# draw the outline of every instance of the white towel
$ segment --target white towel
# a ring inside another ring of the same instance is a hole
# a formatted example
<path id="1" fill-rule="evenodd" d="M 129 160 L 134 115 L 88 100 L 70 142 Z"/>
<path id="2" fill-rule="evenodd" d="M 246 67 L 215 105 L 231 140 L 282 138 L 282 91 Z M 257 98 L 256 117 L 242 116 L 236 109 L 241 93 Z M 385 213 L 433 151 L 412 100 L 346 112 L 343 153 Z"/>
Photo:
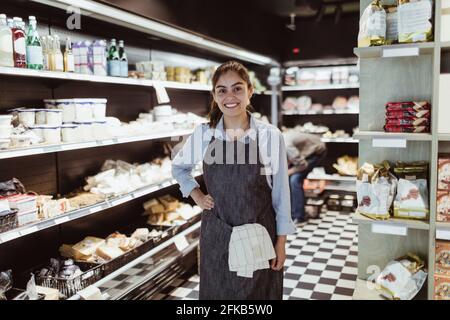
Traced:
<path id="1" fill-rule="evenodd" d="M 233 272 L 237 272 L 237 275 L 242 277 L 253 278 L 253 271 L 270 268 L 269 261 L 270 260 L 276 257 L 272 241 L 268 232 L 264 226 L 254 223 L 233 227 L 229 245 L 229 256 L 228 260 L 229 264 L 229 270 Z"/>

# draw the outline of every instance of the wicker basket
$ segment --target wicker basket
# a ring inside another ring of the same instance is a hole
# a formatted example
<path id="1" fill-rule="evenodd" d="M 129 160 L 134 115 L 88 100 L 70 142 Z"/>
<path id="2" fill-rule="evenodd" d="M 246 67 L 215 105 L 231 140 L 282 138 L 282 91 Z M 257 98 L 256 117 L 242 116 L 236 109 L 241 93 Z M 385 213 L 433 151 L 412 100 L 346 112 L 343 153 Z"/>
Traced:
<path id="1" fill-rule="evenodd" d="M 17 215 L 18 211 L 16 210 L 12 210 L 8 213 L 0 213 L 0 233 L 9 231 L 18 227 L 18 219 Z"/>

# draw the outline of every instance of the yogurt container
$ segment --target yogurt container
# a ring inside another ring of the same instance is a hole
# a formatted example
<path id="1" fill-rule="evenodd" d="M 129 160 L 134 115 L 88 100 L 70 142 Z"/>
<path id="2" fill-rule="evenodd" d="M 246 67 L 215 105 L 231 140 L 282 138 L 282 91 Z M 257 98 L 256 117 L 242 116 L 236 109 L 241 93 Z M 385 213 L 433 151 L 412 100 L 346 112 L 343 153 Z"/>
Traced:
<path id="1" fill-rule="evenodd" d="M 0 115 L 0 126 L 4 126 L 11 125 L 11 123 L 13 116 L 11 115 Z"/>
<path id="2" fill-rule="evenodd" d="M 63 114 L 63 110 L 55 109 L 37 109 L 36 112 L 36 124 L 39 125 L 47 124 L 49 125 L 60 126 L 62 123 Z"/>
<path id="3" fill-rule="evenodd" d="M 75 108 L 75 121 L 73 122 L 91 122 L 94 120 L 93 103 L 92 105 L 91 99 L 72 99 L 74 100 Z"/>
<path id="4" fill-rule="evenodd" d="M 19 121 L 20 123 L 27 127 L 29 127 L 35 125 L 35 110 L 37 109 L 29 109 L 21 108 L 16 110 L 14 110 L 18 113 Z"/>
<path id="5" fill-rule="evenodd" d="M 70 123 L 75 121 L 76 116 L 75 109 L 75 105 L 73 99 L 57 99 L 56 102 L 57 109 L 59 109 L 63 111 L 62 116 L 62 121 L 65 122 Z"/>
<path id="6" fill-rule="evenodd" d="M 89 99 L 91 103 L 92 107 L 93 114 L 93 118 L 96 120 L 103 120 L 106 116 L 106 107 L 107 99 Z"/>
<path id="7" fill-rule="evenodd" d="M 61 143 L 61 128 L 60 126 L 46 125 L 42 125 L 41 127 L 42 133 L 45 143 L 54 144 Z"/>
<path id="8" fill-rule="evenodd" d="M 96 140 L 103 140 L 111 138 L 111 134 L 110 136 L 108 129 L 107 131 L 107 124 L 106 120 L 102 120 L 104 121 L 94 121 L 92 124 L 92 130 L 93 138 Z"/>
<path id="9" fill-rule="evenodd" d="M 94 140 L 93 133 L 93 123 L 89 121 L 84 121 L 86 122 L 74 122 L 75 125 L 77 125 L 76 133 L 81 141 L 90 141 Z"/>
<path id="10" fill-rule="evenodd" d="M 78 135 L 78 125 L 74 124 L 64 124 L 61 127 L 62 142 L 68 143 L 77 142 L 81 140 L 79 136 Z"/>
<path id="11" fill-rule="evenodd" d="M 34 125 L 29 127 L 30 129 L 40 140 L 39 142 L 43 142 L 44 140 L 43 132 L 42 129 L 42 125 Z"/>
<path id="12" fill-rule="evenodd" d="M 0 125 L 0 138 L 5 139 L 9 139 L 11 135 L 13 127 L 12 125 Z"/>

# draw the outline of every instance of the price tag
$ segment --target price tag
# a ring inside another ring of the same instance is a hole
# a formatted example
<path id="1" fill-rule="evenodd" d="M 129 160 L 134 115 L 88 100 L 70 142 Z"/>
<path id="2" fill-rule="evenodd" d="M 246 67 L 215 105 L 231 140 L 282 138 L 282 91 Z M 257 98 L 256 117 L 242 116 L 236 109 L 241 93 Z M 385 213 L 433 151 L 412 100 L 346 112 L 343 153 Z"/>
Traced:
<path id="1" fill-rule="evenodd" d="M 372 223 L 371 228 L 372 233 L 386 234 L 403 236 L 407 236 L 408 232 L 408 229 L 406 225 L 395 224 L 381 223 Z"/>
<path id="2" fill-rule="evenodd" d="M 448 229 L 443 229 L 437 228 L 436 233 L 436 239 L 445 240 L 450 240 L 450 230 Z"/>
<path id="3" fill-rule="evenodd" d="M 62 217 L 54 220 L 56 225 L 64 223 L 69 221 L 71 219 L 67 216 L 63 217 Z"/>
<path id="4" fill-rule="evenodd" d="M 407 144 L 407 140 L 406 139 L 388 138 L 373 138 L 372 142 L 372 146 L 374 147 L 389 148 L 406 148 Z"/>
<path id="5" fill-rule="evenodd" d="M 115 206 L 117 206 L 124 203 L 129 201 L 133 199 L 132 198 L 131 196 L 127 196 L 125 197 L 115 201 L 112 201 L 112 205 Z"/>
<path id="6" fill-rule="evenodd" d="M 33 233 L 38 231 L 38 227 L 37 226 L 33 226 L 21 231 L 20 234 L 23 236 Z"/>
<path id="7" fill-rule="evenodd" d="M 382 54 L 382 58 L 399 57 L 418 56 L 419 54 L 419 48 L 417 47 L 410 47 L 406 48 L 387 48 L 383 49 Z"/>
<path id="8" fill-rule="evenodd" d="M 177 236 L 174 240 L 175 245 L 178 250 L 179 251 L 181 252 L 186 249 L 189 245 L 189 244 L 185 236 L 183 235 L 181 236 Z"/>
<path id="9" fill-rule="evenodd" d="M 20 236 L 19 232 L 9 232 L 5 234 L 0 237 L 2 241 L 2 242 L 6 242 L 20 237 Z"/>
<path id="10" fill-rule="evenodd" d="M 102 207 L 101 206 L 97 206 L 95 207 L 94 207 L 89 210 L 90 214 L 93 214 L 97 212 L 102 211 Z"/>

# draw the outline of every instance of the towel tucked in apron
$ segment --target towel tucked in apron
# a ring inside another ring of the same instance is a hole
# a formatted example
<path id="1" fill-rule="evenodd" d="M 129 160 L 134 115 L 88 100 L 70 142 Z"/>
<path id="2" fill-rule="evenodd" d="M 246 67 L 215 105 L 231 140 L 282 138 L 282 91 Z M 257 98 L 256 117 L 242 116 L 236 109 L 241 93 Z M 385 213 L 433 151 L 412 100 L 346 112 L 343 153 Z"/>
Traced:
<path id="1" fill-rule="evenodd" d="M 258 140 L 250 140 L 249 144 L 237 141 L 228 141 L 212 138 L 206 153 L 214 156 L 214 150 L 223 150 L 223 162 L 214 163 L 203 161 L 204 178 L 208 194 L 212 196 L 215 204 L 213 210 L 205 210 L 202 215 L 200 246 L 200 299 L 226 299 L 247 300 L 282 299 L 283 283 L 283 270 L 277 271 L 270 269 L 256 270 L 251 278 L 238 276 L 237 273 L 229 270 L 229 246 L 233 227 L 248 224 L 258 223 L 267 230 L 273 245 L 276 240 L 276 229 L 275 212 L 272 205 L 271 189 L 267 183 L 266 176 L 261 175 L 262 165 L 258 156 L 256 163 L 250 163 L 248 158 L 250 145 L 255 143 L 258 152 Z M 226 151 L 234 148 L 235 161 L 231 164 L 226 163 Z M 237 163 L 237 154 L 245 151 L 246 158 L 244 164 Z"/>

